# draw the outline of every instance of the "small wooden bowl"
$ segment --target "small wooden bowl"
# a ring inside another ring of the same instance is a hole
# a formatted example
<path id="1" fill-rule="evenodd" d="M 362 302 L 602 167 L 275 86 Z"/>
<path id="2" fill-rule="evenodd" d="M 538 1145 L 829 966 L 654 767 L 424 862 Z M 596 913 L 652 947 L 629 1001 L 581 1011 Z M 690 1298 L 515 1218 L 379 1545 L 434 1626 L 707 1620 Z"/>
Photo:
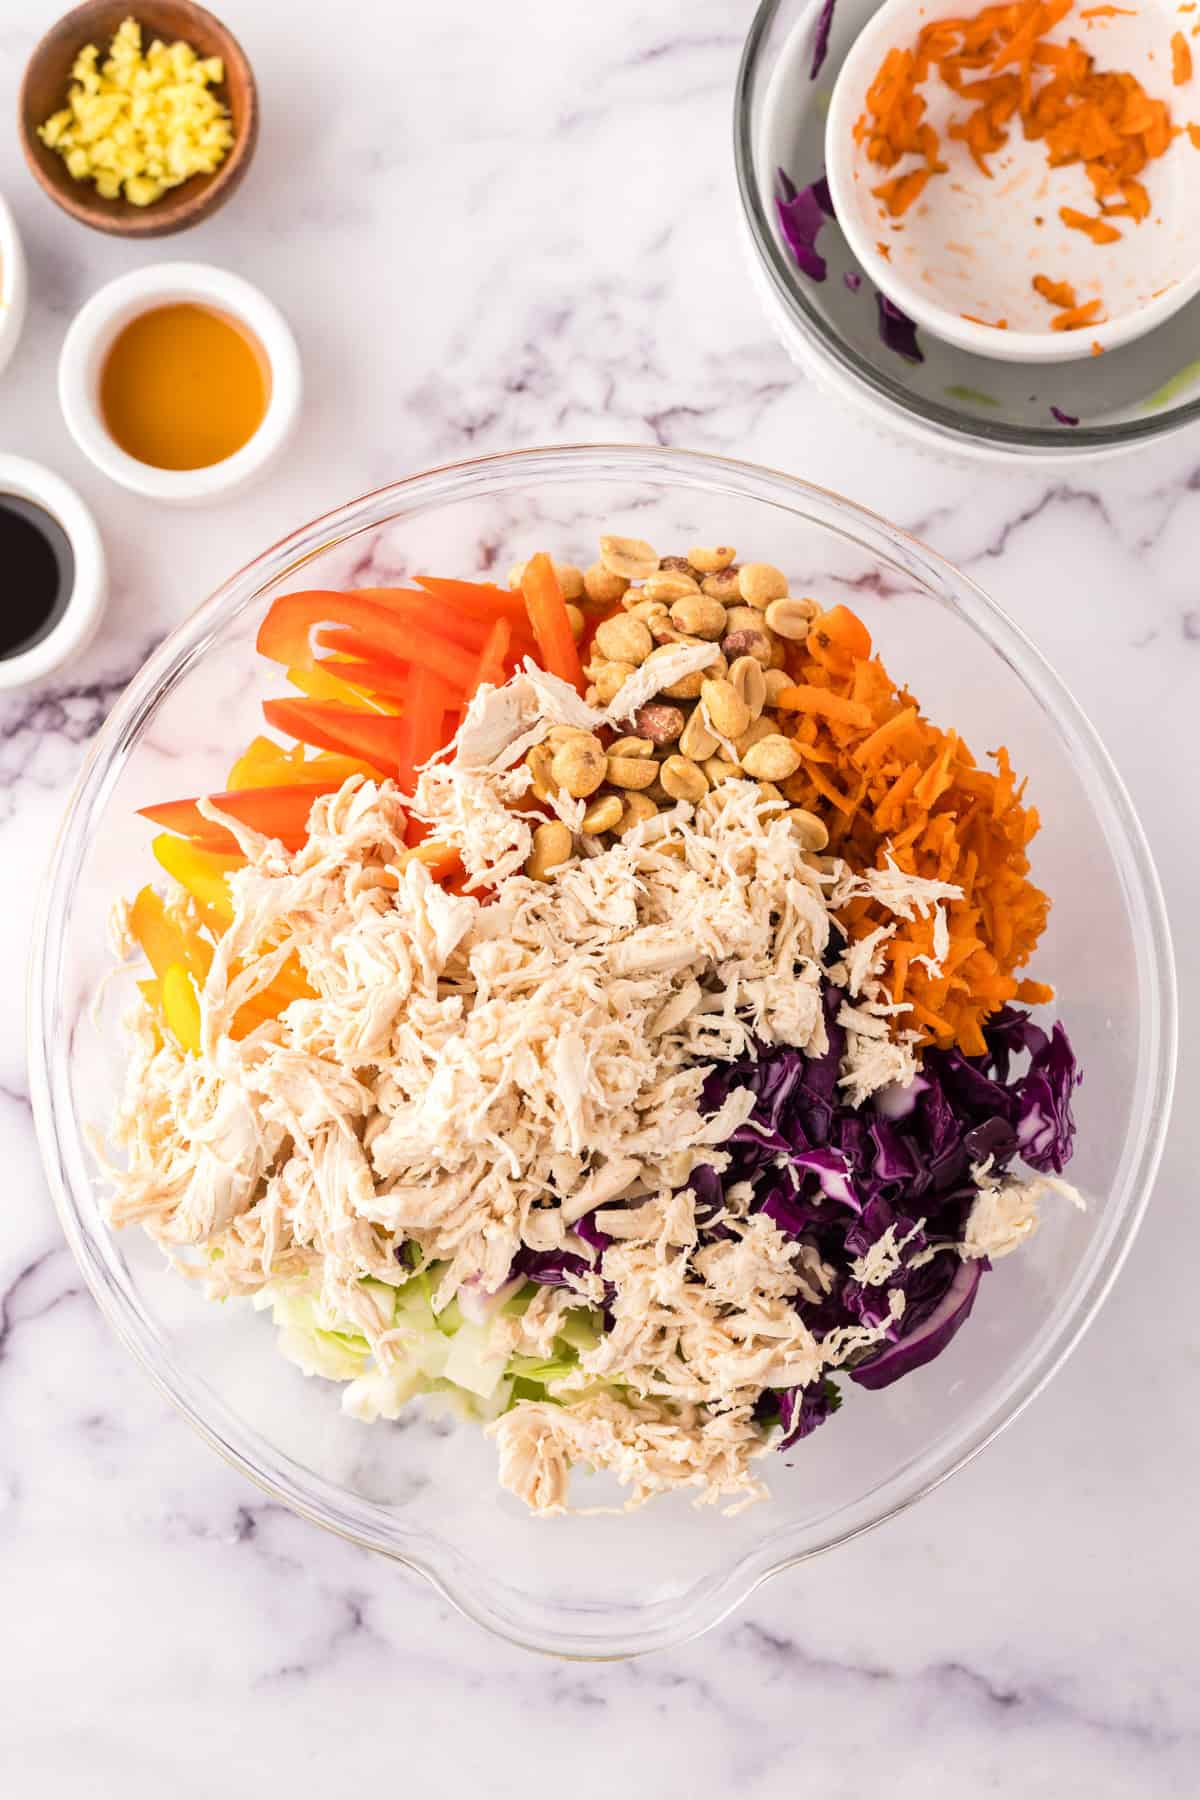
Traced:
<path id="1" fill-rule="evenodd" d="M 250 65 L 237 40 L 215 16 L 190 0 L 87 0 L 60 19 L 37 45 L 27 67 L 19 96 L 19 129 L 26 161 L 37 182 L 57 205 L 81 223 L 108 234 L 147 239 L 177 233 L 212 215 L 228 200 L 245 175 L 256 146 L 259 117 L 257 88 Z M 131 15 L 141 24 L 144 47 L 157 36 L 167 42 L 183 38 L 202 57 L 217 55 L 224 60 L 225 82 L 214 91 L 230 111 L 236 141 L 216 171 L 193 176 L 146 207 L 136 207 L 126 200 L 101 198 L 91 180 L 76 181 L 68 172 L 63 157 L 40 141 L 37 128 L 65 105 L 74 61 L 85 44 L 96 43 L 104 54 L 121 23 Z"/>

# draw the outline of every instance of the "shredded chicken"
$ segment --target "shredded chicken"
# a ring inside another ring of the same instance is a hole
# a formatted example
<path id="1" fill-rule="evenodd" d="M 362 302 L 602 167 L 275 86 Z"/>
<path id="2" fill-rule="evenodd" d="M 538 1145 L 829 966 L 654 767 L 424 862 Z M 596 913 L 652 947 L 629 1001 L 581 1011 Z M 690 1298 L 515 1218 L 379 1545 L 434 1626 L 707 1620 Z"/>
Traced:
<path id="1" fill-rule="evenodd" d="M 614 1472 L 637 1502 L 668 1486 L 696 1484 L 703 1499 L 755 1497 L 749 1465 L 764 1445 L 751 1408 L 764 1385 L 801 1385 L 878 1340 L 886 1327 L 844 1329 L 816 1343 L 790 1301 L 820 1291 L 821 1271 L 798 1264 L 794 1248 L 765 1217 L 743 1217 L 729 1195 L 729 1239 L 700 1247 L 688 1178 L 699 1165 L 725 1166 L 720 1146 L 752 1110 L 752 1094 L 737 1088 L 711 1118 L 701 1110 L 702 1081 L 711 1066 L 778 1042 L 819 1054 L 828 1047 L 820 993 L 839 904 L 867 892 L 905 918 L 958 892 L 886 869 L 861 876 L 807 857 L 786 820 L 760 808 L 755 785 L 734 781 L 536 882 L 522 873 L 532 839 L 523 751 L 555 722 L 592 723 L 598 715 L 562 683 L 532 670 L 473 704 L 450 760 L 426 768 L 412 798 L 357 777 L 313 806 L 308 843 L 295 855 L 226 817 L 249 861 L 230 881 L 234 921 L 219 940 L 201 996 L 201 1055 L 186 1056 L 139 1007 L 123 1104 L 112 1132 L 113 1220 L 139 1223 L 220 1297 L 304 1283 L 326 1316 L 351 1322 L 384 1370 L 406 1343 L 389 1297 L 413 1275 L 405 1247 L 438 1269 L 437 1308 L 462 1291 L 502 1291 L 518 1251 L 566 1249 L 596 1261 L 572 1229 L 589 1212 L 615 1241 L 592 1272 L 495 1328 L 492 1352 L 547 1355 L 568 1306 L 610 1295 L 611 1325 L 554 1391 L 559 1406 L 520 1401 L 495 1424 L 503 1481 L 540 1512 L 561 1508 L 569 1462 Z M 848 950 L 832 976 L 846 987 L 843 1085 L 853 1101 L 916 1073 L 912 1034 L 896 1030 L 879 977 L 883 931 Z M 446 893 L 416 861 L 402 866 L 407 811 L 461 852 L 467 891 Z M 295 958 L 314 993 L 237 1041 L 230 1031 L 238 1010 Z"/>

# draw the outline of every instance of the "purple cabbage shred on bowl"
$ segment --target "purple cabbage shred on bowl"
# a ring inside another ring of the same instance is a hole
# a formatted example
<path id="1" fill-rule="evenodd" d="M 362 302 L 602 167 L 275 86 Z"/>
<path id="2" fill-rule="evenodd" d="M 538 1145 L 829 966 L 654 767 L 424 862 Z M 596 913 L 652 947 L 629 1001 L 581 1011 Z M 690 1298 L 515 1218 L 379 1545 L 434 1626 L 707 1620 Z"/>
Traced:
<path id="1" fill-rule="evenodd" d="M 917 328 L 915 322 L 893 301 L 881 291 L 877 291 L 878 327 L 881 340 L 885 346 L 910 363 L 917 364 L 924 362 L 924 355 L 917 341 Z"/>
<path id="2" fill-rule="evenodd" d="M 1006 1007 L 985 1027 L 986 1054 L 971 1058 L 956 1049 L 927 1048 L 920 1075 L 905 1089 L 883 1090 L 857 1109 L 837 1093 L 846 1035 L 837 1021 L 840 992 L 826 989 L 828 1049 L 816 1059 L 784 1046 L 717 1068 L 706 1079 L 702 1107 L 713 1112 L 740 1086 L 756 1095 L 753 1112 L 727 1143 L 730 1162 L 722 1174 L 699 1168 L 690 1180 L 702 1235 L 714 1241 L 729 1233 L 721 1218 L 727 1190 L 749 1191 L 748 1211 L 763 1213 L 796 1244 L 796 1255 L 814 1274 L 807 1293 L 792 1302 L 818 1342 L 847 1327 L 879 1326 L 882 1340 L 849 1369 L 850 1380 L 865 1388 L 883 1388 L 939 1356 L 968 1318 L 990 1260 L 967 1245 L 967 1225 L 982 1189 L 976 1173 L 999 1182 L 1018 1160 L 1037 1174 L 1058 1176 L 1071 1157 L 1074 1135 L 1071 1095 L 1081 1077 L 1063 1025 L 1044 1030 L 1022 1008 Z M 778 1448 L 787 1449 L 822 1424 L 838 1404 L 836 1387 L 829 1382 L 762 1395 L 760 1417 L 782 1428 Z"/>
<path id="3" fill-rule="evenodd" d="M 831 30 L 835 11 L 836 0 L 823 0 L 816 24 L 813 42 L 813 54 L 810 69 L 810 79 L 815 81 L 818 77 L 827 57 Z"/>
<path id="4" fill-rule="evenodd" d="M 1049 409 L 1051 415 L 1058 423 L 1068 427 L 1077 427 L 1080 423 L 1080 417 L 1068 413 L 1056 405 L 1051 405 Z"/>
<path id="5" fill-rule="evenodd" d="M 823 282 L 827 275 L 827 263 L 816 246 L 817 237 L 826 220 L 835 216 L 827 183 L 823 175 L 799 191 L 785 171 L 781 169 L 777 171 L 780 191 L 775 202 L 782 234 L 798 266 L 814 281 Z"/>

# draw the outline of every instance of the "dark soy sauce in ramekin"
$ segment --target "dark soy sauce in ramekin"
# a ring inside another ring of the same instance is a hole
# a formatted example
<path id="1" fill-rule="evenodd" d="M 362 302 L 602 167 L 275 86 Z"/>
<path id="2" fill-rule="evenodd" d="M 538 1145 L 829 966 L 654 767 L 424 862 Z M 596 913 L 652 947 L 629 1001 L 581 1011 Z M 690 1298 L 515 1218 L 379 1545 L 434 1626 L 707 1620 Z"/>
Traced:
<path id="1" fill-rule="evenodd" d="M 21 496 L 0 492 L 0 660 L 25 652 L 46 637 L 63 616 L 75 583 L 74 553 L 68 536 L 57 520 L 41 506 Z"/>

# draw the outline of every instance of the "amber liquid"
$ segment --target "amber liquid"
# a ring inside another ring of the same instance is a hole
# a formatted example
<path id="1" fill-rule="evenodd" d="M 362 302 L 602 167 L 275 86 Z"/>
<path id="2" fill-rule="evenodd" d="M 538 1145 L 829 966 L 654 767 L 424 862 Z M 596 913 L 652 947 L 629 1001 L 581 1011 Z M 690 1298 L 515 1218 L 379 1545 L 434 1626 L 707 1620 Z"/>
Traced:
<path id="1" fill-rule="evenodd" d="M 150 309 L 131 320 L 117 336 L 104 363 L 100 384 L 101 412 L 108 431 L 120 448 L 143 464 L 166 470 L 192 470 L 211 466 L 231 456 L 248 442 L 264 419 L 270 396 L 269 364 L 260 344 L 243 325 L 220 311 L 192 303 L 176 303 Z"/>
<path id="2" fill-rule="evenodd" d="M 20 654 L 45 638 L 64 614 L 74 583 L 74 556 L 70 542 L 60 523 L 40 506 L 22 497 L 0 493 L 0 659 Z"/>

